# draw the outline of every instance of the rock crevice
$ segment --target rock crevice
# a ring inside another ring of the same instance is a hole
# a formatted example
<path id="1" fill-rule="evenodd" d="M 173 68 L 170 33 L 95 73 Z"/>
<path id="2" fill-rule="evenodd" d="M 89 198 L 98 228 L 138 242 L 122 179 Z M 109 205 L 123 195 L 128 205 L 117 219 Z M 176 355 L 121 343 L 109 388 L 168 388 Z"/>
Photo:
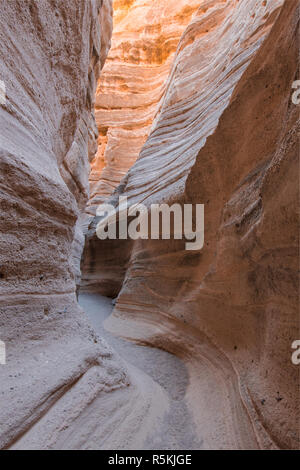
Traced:
<path id="1" fill-rule="evenodd" d="M 0 202 L 1 206 L 0 229 L 0 338 L 6 345 L 6 365 L 0 365 L 0 448 L 29 449 L 102 448 L 114 420 L 115 426 L 132 415 L 136 428 L 142 425 L 141 417 L 155 408 L 151 395 L 156 384 L 150 383 L 147 396 L 119 357 L 97 336 L 76 300 L 75 276 L 79 277 L 79 265 L 84 239 L 78 218 L 88 198 L 88 156 L 92 157 L 97 132 L 94 121 L 94 98 L 98 77 L 109 49 L 112 29 L 112 5 L 110 0 L 59 1 L 53 0 L 11 0 L 1 2 L 0 29 L 0 80 L 5 83 L 6 99 L 0 107 Z M 90 417 L 88 409 L 96 401 L 98 406 Z M 82 419 L 86 425 L 82 432 Z"/>
<path id="2" fill-rule="evenodd" d="M 187 253 L 181 241 L 148 240 L 109 242 L 98 241 L 95 232 L 97 218 L 90 224 L 84 256 L 83 288 L 111 295 L 109 287 L 117 279 L 114 285 L 119 294 L 113 314 L 105 323 L 107 329 L 124 337 L 170 351 L 185 360 L 190 370 L 189 400 L 192 413 L 206 444 L 215 448 L 299 448 L 299 370 L 291 363 L 291 344 L 299 335 L 297 266 L 299 258 L 298 218 L 297 205 L 299 194 L 298 179 L 299 169 L 297 136 L 299 117 L 297 108 L 292 102 L 292 85 L 298 74 L 299 8 L 296 1 L 257 2 L 253 1 L 204 2 L 192 19 L 180 40 L 164 93 L 148 138 L 137 160 L 108 202 L 118 206 L 118 195 L 127 196 L 129 204 L 142 203 L 149 207 L 153 203 L 205 203 L 205 247 L 201 252 Z M 101 255 L 112 244 L 111 257 L 102 264 Z"/>

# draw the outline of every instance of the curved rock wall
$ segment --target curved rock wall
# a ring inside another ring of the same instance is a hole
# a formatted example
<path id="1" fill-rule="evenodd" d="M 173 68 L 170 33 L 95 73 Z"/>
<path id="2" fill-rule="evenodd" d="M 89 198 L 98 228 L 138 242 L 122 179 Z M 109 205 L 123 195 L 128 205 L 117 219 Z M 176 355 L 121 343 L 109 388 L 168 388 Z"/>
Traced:
<path id="1" fill-rule="evenodd" d="M 0 364 L 0 448 L 35 449 L 60 448 L 101 448 L 111 431 L 111 419 L 120 435 L 122 424 L 131 414 L 145 418 L 152 405 L 150 394 L 154 392 L 149 385 L 149 398 L 130 377 L 122 363 L 96 335 L 89 325 L 83 312 L 76 303 L 74 258 L 80 259 L 83 237 L 76 220 L 88 197 L 88 153 L 92 158 L 96 132 L 93 114 L 95 89 L 101 67 L 104 63 L 109 48 L 112 29 L 112 6 L 110 0 L 59 1 L 55 0 L 2 0 L 1 5 L 0 28 L 0 80 L 6 84 L 6 100 L 0 107 L 0 185 L 1 191 L 0 248 L 0 340 L 6 343 L 6 365 Z M 91 414 L 87 411 L 92 403 L 96 406 Z"/>
<path id="2" fill-rule="evenodd" d="M 168 200 L 171 193 L 175 200 L 183 197 L 186 179 L 199 151 L 205 143 L 208 136 L 214 132 L 219 119 L 229 102 L 235 86 L 270 30 L 282 4 L 282 0 L 264 3 L 258 1 L 249 3 L 247 8 L 243 2 L 210 0 L 201 3 L 181 37 L 165 87 L 166 88 L 156 114 L 149 137 L 142 148 L 137 162 L 128 172 L 115 192 L 115 196 L 125 191 L 130 203 L 142 201 L 147 204 Z M 99 239 L 94 240 L 92 227 L 83 262 L 83 270 L 82 289 L 95 290 L 115 296 L 124 278 L 124 270 L 118 261 L 118 257 L 107 253 L 121 253 L 121 258 L 127 266 L 127 242 L 120 242 L 120 250 L 109 242 L 99 256 L 103 259 L 103 251 L 107 254 L 103 263 L 94 261 L 99 251 Z M 92 183 L 90 201 L 95 212 L 98 203 L 104 201 L 102 197 L 98 198 Z M 113 159 L 118 158 L 119 153 L 117 149 L 112 147 L 111 154 Z M 90 217 L 85 224 L 92 223 Z M 93 179 L 93 169 L 89 178 Z M 130 157 L 130 149 L 126 148 Z M 106 292 L 106 286 L 111 286 Z"/>
<path id="3" fill-rule="evenodd" d="M 90 177 L 91 195 L 87 209 L 88 213 L 94 215 L 98 204 L 110 195 L 136 160 L 148 136 L 156 110 L 163 93 L 164 87 L 179 40 L 192 15 L 199 8 L 200 0 L 140 0 L 126 1 L 114 0 L 114 29 L 111 49 L 97 89 L 95 116 L 99 133 L 97 154 L 93 161 Z"/>
<path id="4" fill-rule="evenodd" d="M 115 205 L 120 194 L 127 196 L 130 203 L 191 202 L 205 204 L 205 248 L 200 252 L 186 252 L 182 242 L 156 241 L 139 241 L 126 245 L 120 240 L 103 266 L 100 260 L 108 246 L 95 236 L 96 218 L 90 227 L 84 256 L 85 284 L 111 295 L 107 287 L 117 275 L 120 292 L 113 316 L 106 322 L 107 328 L 120 335 L 169 350 L 185 359 L 190 371 L 190 385 L 188 395 L 198 428 L 205 422 L 206 446 L 216 448 L 299 448 L 299 371 L 291 362 L 291 344 L 299 335 L 298 312 L 298 215 L 297 211 L 299 166 L 297 141 L 298 111 L 291 101 L 292 85 L 298 70 L 298 32 L 299 10 L 297 0 L 267 1 L 248 0 L 224 2 L 215 0 L 203 2 L 181 39 L 163 98 L 149 137 L 136 163 L 130 170 L 111 200 Z"/>

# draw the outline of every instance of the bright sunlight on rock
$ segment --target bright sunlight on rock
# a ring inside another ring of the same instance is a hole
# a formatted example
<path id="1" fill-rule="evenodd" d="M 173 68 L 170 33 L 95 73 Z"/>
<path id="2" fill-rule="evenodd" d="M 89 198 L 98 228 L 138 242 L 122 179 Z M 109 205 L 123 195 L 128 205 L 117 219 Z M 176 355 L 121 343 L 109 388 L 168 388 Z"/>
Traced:
<path id="1" fill-rule="evenodd" d="M 296 450 L 300 448 L 299 186 L 299 112 L 300 108 L 299 37 L 299 1 L 293 0 L 1 0 L 0 13 L 0 450 L 98 450 L 101 464 L 140 466 L 199 464 L 201 450 Z"/>

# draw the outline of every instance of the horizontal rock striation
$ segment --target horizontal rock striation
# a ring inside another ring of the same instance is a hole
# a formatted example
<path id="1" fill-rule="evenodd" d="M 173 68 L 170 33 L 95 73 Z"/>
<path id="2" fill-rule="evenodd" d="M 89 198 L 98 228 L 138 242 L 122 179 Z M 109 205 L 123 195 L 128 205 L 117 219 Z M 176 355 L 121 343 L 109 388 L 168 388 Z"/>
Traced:
<path id="1" fill-rule="evenodd" d="M 110 0 L 61 1 L 51 0 L 3 0 L 1 4 L 0 31 L 2 40 L 0 46 L 0 81 L 5 83 L 6 97 L 0 107 L 0 208 L 0 340 L 6 343 L 6 365 L 0 365 L 0 448 L 28 449 L 97 448 L 104 447 L 108 432 L 116 446 L 126 419 L 135 419 L 135 429 L 144 424 L 153 405 L 154 385 L 149 382 L 144 392 L 122 363 L 92 330 L 76 300 L 75 289 L 75 276 L 80 274 L 74 263 L 80 259 L 83 239 L 77 219 L 88 198 L 88 155 L 92 159 L 97 131 L 93 114 L 96 84 L 110 46 L 112 27 L 112 6 Z M 96 408 L 91 412 L 87 411 L 92 402 Z"/>
<path id="2" fill-rule="evenodd" d="M 142 201 L 147 204 L 168 200 L 171 193 L 175 201 L 184 196 L 186 179 L 199 151 L 216 127 L 219 119 L 229 102 L 235 86 L 270 30 L 283 0 L 276 0 L 265 5 L 261 2 L 254 2 L 245 7 L 242 2 L 205 1 L 193 15 L 179 42 L 162 98 L 155 117 L 150 135 L 141 151 L 137 162 L 128 172 L 115 192 L 116 197 L 124 192 L 132 204 Z M 104 270 L 91 260 L 97 253 L 93 239 L 94 228 L 92 228 L 87 249 L 84 257 L 82 289 L 104 291 L 100 286 L 115 284 L 115 276 L 119 286 L 124 270 L 117 259 L 110 255 Z M 103 196 L 99 199 L 92 183 L 90 201 L 94 214 L 98 203 L 103 202 Z M 125 243 L 121 242 L 122 259 L 127 260 Z M 112 158 L 117 158 L 118 152 L 116 148 L 112 148 Z M 131 154 L 128 145 L 129 139 L 126 144 L 128 159 Z M 90 224 L 92 219 L 88 217 L 86 224 Z M 120 94 L 114 94 L 116 100 Z M 100 242 L 95 239 L 98 248 Z M 92 168 L 90 180 L 94 173 Z M 102 179 L 98 184 L 102 187 Z M 105 197 L 110 193 L 106 190 Z"/>
<path id="3" fill-rule="evenodd" d="M 291 363 L 291 343 L 299 337 L 298 304 L 298 185 L 299 166 L 297 136 L 299 113 L 291 99 L 293 82 L 298 76 L 298 35 L 299 9 L 297 0 L 277 1 L 225 1 L 204 1 L 182 36 L 161 104 L 150 134 L 137 160 L 110 201 L 116 205 L 119 194 L 128 196 L 129 203 L 205 203 L 205 247 L 199 252 L 187 252 L 182 241 L 150 240 L 116 244 L 109 260 L 102 266 L 100 259 L 108 244 L 97 239 L 95 232 L 97 217 L 89 229 L 84 259 L 84 286 L 111 294 L 107 288 L 111 273 L 117 273 L 118 285 L 122 285 L 113 316 L 105 323 L 108 329 L 117 334 L 171 351 L 184 359 L 190 371 L 189 402 L 198 428 L 205 437 L 206 448 L 229 448 L 297 449 L 299 445 L 299 369 Z"/>
<path id="4" fill-rule="evenodd" d="M 135 162 L 148 136 L 158 104 L 163 94 L 165 82 L 169 73 L 176 49 L 180 38 L 191 18 L 201 2 L 197 0 L 145 0 L 124 1 L 114 0 L 114 29 L 111 48 L 97 90 L 95 115 L 99 133 L 97 154 L 93 160 L 90 177 L 91 195 L 87 209 L 88 213 L 95 215 L 97 205 L 110 196 L 130 168 Z"/>

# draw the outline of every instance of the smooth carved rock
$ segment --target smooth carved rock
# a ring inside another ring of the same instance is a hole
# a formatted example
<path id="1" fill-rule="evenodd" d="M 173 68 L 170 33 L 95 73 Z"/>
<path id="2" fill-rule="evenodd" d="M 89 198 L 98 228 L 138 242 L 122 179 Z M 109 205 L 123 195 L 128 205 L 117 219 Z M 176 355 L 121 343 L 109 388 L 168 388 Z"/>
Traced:
<path id="1" fill-rule="evenodd" d="M 95 116 L 99 132 L 97 155 L 93 158 L 90 179 L 91 195 L 87 209 L 88 213 L 94 215 L 98 205 L 111 195 L 129 169 L 135 162 L 149 134 L 158 104 L 163 94 L 165 82 L 169 73 L 176 49 L 180 38 L 191 18 L 199 6 L 199 0 L 134 0 L 129 2 L 114 0 L 114 29 L 111 49 L 97 88 Z"/>
<path id="2" fill-rule="evenodd" d="M 299 167 L 296 131 L 299 126 L 298 108 L 291 102 L 292 86 L 298 71 L 298 33 L 299 9 L 297 0 L 271 1 L 242 0 L 238 2 L 208 1 L 203 3 L 182 36 L 164 94 L 150 134 L 137 161 L 129 171 L 111 201 L 116 205 L 118 194 L 127 196 L 130 203 L 191 202 L 205 204 L 205 248 L 199 253 L 186 252 L 182 242 L 156 241 L 138 241 L 126 246 L 124 242 L 115 243 L 112 256 L 101 266 L 101 255 L 109 245 L 99 241 L 95 235 L 96 217 L 88 233 L 84 262 L 84 286 L 106 292 L 113 272 L 121 288 L 113 315 L 105 324 L 112 332 L 174 352 L 185 360 L 190 372 L 189 401 L 194 418 L 208 448 L 299 448 L 299 370 L 291 363 L 291 344 L 299 335 L 298 308 L 298 183 Z M 92 266 L 92 258 L 98 261 Z"/>
<path id="3" fill-rule="evenodd" d="M 123 423 L 133 414 L 135 427 L 138 431 L 142 415 L 144 424 L 153 405 L 151 395 L 160 394 L 152 383 L 145 383 L 145 391 L 133 380 L 120 359 L 96 335 L 89 325 L 83 312 L 76 302 L 74 275 L 79 276 L 78 266 L 84 239 L 77 219 L 88 197 L 88 156 L 92 157 L 96 132 L 93 114 L 95 90 L 100 70 L 109 49 L 112 26 L 112 6 L 110 0 L 59 1 L 47 0 L 3 0 L 1 4 L 0 29 L 2 39 L 0 45 L 0 78 L 6 88 L 6 102 L 0 106 L 0 185 L 1 189 L 0 246 L 0 338 L 6 345 L 6 365 L 0 365 L 0 448 L 29 449 L 102 448 L 109 432 L 114 443 L 120 445 L 110 424 L 113 419 L 119 437 L 124 427 Z M 92 402 L 95 408 L 91 414 L 87 411 Z"/>

